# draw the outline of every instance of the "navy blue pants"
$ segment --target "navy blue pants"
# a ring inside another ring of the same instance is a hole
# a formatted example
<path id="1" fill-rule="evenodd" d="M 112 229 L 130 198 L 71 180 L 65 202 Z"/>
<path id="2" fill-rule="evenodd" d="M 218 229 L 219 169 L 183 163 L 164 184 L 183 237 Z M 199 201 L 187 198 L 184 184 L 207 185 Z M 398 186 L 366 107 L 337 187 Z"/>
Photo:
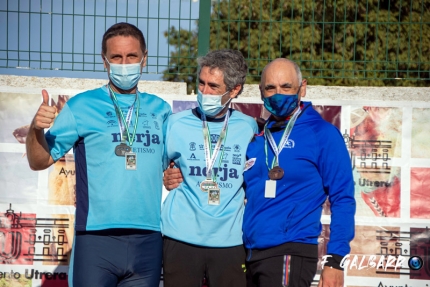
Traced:
<path id="1" fill-rule="evenodd" d="M 96 231 L 76 232 L 73 246 L 69 272 L 69 287 L 95 287 L 114 287 L 118 286 L 125 287 L 135 286 L 150 287 L 158 287 L 160 281 L 162 258 L 162 237 L 160 232 L 146 230 L 128 229 L 110 229 L 108 230 Z"/>

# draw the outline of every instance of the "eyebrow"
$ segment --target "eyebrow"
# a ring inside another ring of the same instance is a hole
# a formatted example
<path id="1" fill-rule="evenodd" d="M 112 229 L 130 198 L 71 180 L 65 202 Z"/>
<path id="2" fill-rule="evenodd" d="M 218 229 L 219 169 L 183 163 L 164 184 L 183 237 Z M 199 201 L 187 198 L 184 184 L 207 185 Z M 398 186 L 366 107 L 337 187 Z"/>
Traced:
<path id="1" fill-rule="evenodd" d="M 207 84 L 211 86 L 219 88 L 220 87 L 222 86 L 218 84 L 213 82 L 208 82 Z M 199 78 L 199 83 L 205 83 L 200 77 Z"/>
<path id="2" fill-rule="evenodd" d="M 290 83 L 284 83 L 280 86 L 283 88 L 291 88 L 294 86 Z"/>
<path id="3" fill-rule="evenodd" d="M 139 53 L 132 52 L 130 53 L 128 53 L 127 56 L 136 56 L 137 58 L 138 54 Z"/>
<path id="4" fill-rule="evenodd" d="M 275 86 L 271 84 L 267 84 L 269 85 L 265 85 L 264 88 L 266 90 L 275 88 Z"/>
<path id="5" fill-rule="evenodd" d="M 292 88 L 293 86 L 292 84 L 287 82 L 288 83 L 284 83 L 280 86 L 283 88 Z M 267 90 L 270 89 L 275 88 L 275 85 L 271 84 L 268 84 L 263 87 Z"/>
<path id="6" fill-rule="evenodd" d="M 139 53 L 130 52 L 132 53 L 128 53 L 126 56 L 128 57 L 129 56 L 136 56 L 137 58 L 138 54 Z M 111 54 L 110 56 L 111 58 L 119 56 L 120 57 L 122 57 L 122 54 L 117 53 L 115 54 Z"/>

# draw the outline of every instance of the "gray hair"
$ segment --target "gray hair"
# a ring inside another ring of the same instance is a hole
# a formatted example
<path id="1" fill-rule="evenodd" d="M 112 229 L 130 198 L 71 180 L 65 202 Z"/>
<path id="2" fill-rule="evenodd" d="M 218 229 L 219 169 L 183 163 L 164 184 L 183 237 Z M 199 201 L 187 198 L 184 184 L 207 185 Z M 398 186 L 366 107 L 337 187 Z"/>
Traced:
<path id="1" fill-rule="evenodd" d="M 295 70 L 297 75 L 298 81 L 299 86 L 301 86 L 302 82 L 302 74 L 300 68 L 295 62 L 288 59 L 285 59 L 292 64 Z"/>
<path id="2" fill-rule="evenodd" d="M 240 51 L 229 49 L 223 49 L 221 50 L 216 50 L 210 52 L 206 55 L 197 59 L 198 66 L 198 75 L 200 75 L 201 69 L 204 67 L 208 67 L 211 69 L 217 68 L 222 71 L 224 78 L 224 85 L 225 83 L 228 92 L 238 85 L 242 85 L 238 95 L 242 92 L 244 84 L 245 84 L 248 67 L 246 62 L 243 56 Z"/>

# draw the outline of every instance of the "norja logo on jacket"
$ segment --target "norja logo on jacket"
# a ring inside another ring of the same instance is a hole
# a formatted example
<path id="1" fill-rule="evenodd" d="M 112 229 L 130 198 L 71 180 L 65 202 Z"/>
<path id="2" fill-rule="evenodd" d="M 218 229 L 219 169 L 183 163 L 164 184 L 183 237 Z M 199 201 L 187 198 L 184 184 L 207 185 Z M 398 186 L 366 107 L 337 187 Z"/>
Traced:
<path id="1" fill-rule="evenodd" d="M 147 129 L 146 132 L 147 133 L 137 133 L 135 137 L 135 142 L 138 143 L 143 143 L 143 145 L 147 147 L 150 146 L 151 142 L 153 144 L 160 144 L 160 140 L 158 135 L 157 134 L 153 134 L 151 135 Z M 121 137 L 120 133 L 113 133 L 111 134 L 113 138 L 112 142 L 119 142 L 121 141 Z"/>
<path id="2" fill-rule="evenodd" d="M 223 181 L 227 181 L 229 178 L 234 179 L 238 179 L 239 177 L 237 169 L 233 168 L 227 168 L 227 164 L 224 164 L 223 167 L 214 167 L 213 169 L 213 173 L 217 178 L 217 180 Z M 194 166 L 190 166 L 190 170 L 189 175 L 192 176 L 202 176 L 206 177 L 207 175 L 206 171 L 206 167 Z"/>

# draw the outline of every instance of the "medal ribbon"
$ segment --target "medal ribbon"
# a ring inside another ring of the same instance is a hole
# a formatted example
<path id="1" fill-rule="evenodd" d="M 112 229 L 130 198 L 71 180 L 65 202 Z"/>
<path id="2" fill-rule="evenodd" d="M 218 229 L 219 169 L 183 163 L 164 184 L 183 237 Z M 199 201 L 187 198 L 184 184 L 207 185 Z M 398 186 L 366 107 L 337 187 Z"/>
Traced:
<path id="1" fill-rule="evenodd" d="M 208 125 L 206 120 L 206 116 L 203 112 L 201 113 L 202 117 L 202 122 L 204 142 L 204 147 L 206 164 L 207 172 L 207 179 L 210 180 L 212 179 L 212 169 L 221 146 L 221 143 L 225 140 L 227 132 L 227 127 L 229 119 L 229 112 L 228 110 L 225 116 L 224 123 L 217 142 L 215 147 L 213 151 L 212 150 L 210 138 L 210 133 Z M 221 157 L 220 160 L 221 162 Z"/>
<path id="2" fill-rule="evenodd" d="M 116 113 L 119 124 L 119 126 L 121 137 L 121 142 L 124 144 L 127 138 L 126 130 L 125 126 L 121 120 L 120 115 L 116 108 Z M 126 126 L 129 126 L 131 120 L 132 112 L 134 109 L 134 102 L 132 106 L 131 105 L 127 113 L 126 124 Z"/>
<path id="3" fill-rule="evenodd" d="M 129 142 L 129 144 L 131 147 L 134 141 L 137 129 L 138 120 L 138 116 L 140 105 L 140 101 L 138 96 L 138 92 L 136 90 L 136 97 L 134 102 L 130 107 L 127 113 L 127 117 L 125 120 L 122 110 L 120 109 L 118 101 L 115 94 L 112 90 L 110 86 L 108 86 L 112 100 L 114 104 L 118 119 L 120 127 L 121 137 L 122 135 L 122 141 L 124 141 L 125 140 L 124 135 L 124 129 L 127 133 L 127 137 Z M 130 138 L 129 124 L 130 124 L 132 116 L 132 113 L 134 109 L 134 105 L 137 100 L 137 109 L 135 109 L 135 120 L 132 137 Z"/>
<path id="4" fill-rule="evenodd" d="M 264 127 L 265 146 L 266 164 L 269 170 L 270 170 L 274 167 L 279 165 L 279 155 L 283 148 L 283 147 L 288 140 L 290 134 L 292 130 L 296 120 L 299 115 L 301 111 L 300 106 L 293 115 L 285 128 L 282 136 L 278 146 L 276 146 L 276 143 L 270 131 L 267 127 L 268 122 L 267 121 Z M 268 156 L 267 143 L 268 141 L 275 155 L 272 161 L 272 164 L 270 168 L 268 161 Z"/>

